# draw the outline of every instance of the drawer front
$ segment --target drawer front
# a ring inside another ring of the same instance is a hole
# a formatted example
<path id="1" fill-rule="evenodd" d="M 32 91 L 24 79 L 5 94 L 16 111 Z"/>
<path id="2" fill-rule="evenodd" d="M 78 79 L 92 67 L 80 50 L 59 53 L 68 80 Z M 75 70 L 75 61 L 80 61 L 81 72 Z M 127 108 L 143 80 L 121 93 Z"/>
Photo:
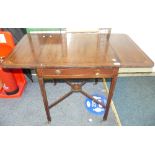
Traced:
<path id="1" fill-rule="evenodd" d="M 47 68 L 49 69 L 44 69 L 42 70 L 42 74 L 44 78 L 95 78 L 112 77 L 114 74 L 114 69 L 112 68 L 73 68 L 57 69 L 53 69 Z"/>

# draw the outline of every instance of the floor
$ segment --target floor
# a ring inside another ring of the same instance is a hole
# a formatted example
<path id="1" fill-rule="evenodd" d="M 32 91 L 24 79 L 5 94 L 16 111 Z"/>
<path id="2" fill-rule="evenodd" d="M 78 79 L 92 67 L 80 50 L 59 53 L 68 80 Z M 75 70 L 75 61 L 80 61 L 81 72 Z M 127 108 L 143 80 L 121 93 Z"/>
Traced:
<path id="1" fill-rule="evenodd" d="M 122 125 L 139 126 L 154 126 L 155 124 L 155 77 L 153 76 L 144 76 L 142 77 L 120 77 L 117 82 L 116 87 L 115 93 L 113 99 L 115 107 Z M 109 82 L 106 83 L 109 85 Z"/>
<path id="2" fill-rule="evenodd" d="M 101 116 L 97 116 L 87 111 L 84 105 L 84 103 L 86 99 L 86 97 L 79 93 L 75 93 L 54 107 L 50 110 L 52 121 L 51 123 L 47 123 L 47 121 L 45 113 L 41 95 L 38 83 L 36 79 L 34 77 L 34 82 L 32 83 L 28 78 L 28 82 L 25 90 L 21 98 L 15 99 L 0 99 L 0 125 L 3 126 L 43 126 L 47 125 L 56 126 L 114 126 L 118 125 L 114 114 L 112 110 L 110 108 L 109 116 L 107 121 L 103 121 Z M 56 85 L 55 87 L 51 81 L 47 81 L 45 85 L 47 90 L 48 98 L 49 101 L 53 101 L 58 97 L 62 95 L 66 91 L 70 89 L 65 83 L 61 81 Z M 85 83 L 84 89 L 88 91 L 91 94 L 102 94 L 106 91 L 103 87 L 103 83 L 101 82 L 100 82 L 96 85 L 94 85 L 94 81 L 90 80 L 86 85 Z"/>
<path id="3" fill-rule="evenodd" d="M 23 126 L 27 125 L 34 126 L 42 126 L 46 125 L 57 126 L 114 126 L 118 125 L 129 126 L 155 126 L 155 98 L 154 100 L 155 92 L 155 80 L 154 76 L 135 76 L 133 77 L 119 77 L 117 82 L 115 91 L 111 105 L 109 116 L 107 121 L 102 121 L 102 116 L 97 116 L 87 111 L 84 104 L 86 97 L 79 93 L 75 93 L 54 107 L 50 110 L 52 121 L 49 125 L 47 122 L 46 117 L 38 83 L 36 78 L 33 76 L 34 82 L 32 83 L 28 78 L 28 82 L 25 90 L 21 98 L 15 99 L 0 99 L 0 125 Z M 71 88 L 63 82 L 59 81 L 55 87 L 51 81 L 46 81 L 46 88 L 49 102 L 53 101 L 63 94 L 63 93 Z M 84 86 L 84 90 L 85 90 L 91 94 L 107 94 L 108 89 L 110 84 L 109 79 L 106 79 L 106 82 L 99 81 L 97 85 L 94 85 L 94 80 L 89 80 L 87 84 Z"/>

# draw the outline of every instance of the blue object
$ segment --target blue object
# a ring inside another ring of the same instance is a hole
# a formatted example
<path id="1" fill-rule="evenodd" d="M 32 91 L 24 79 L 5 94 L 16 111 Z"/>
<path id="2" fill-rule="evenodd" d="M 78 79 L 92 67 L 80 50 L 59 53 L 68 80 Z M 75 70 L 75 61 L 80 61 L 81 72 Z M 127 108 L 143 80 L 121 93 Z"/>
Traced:
<path id="1" fill-rule="evenodd" d="M 90 98 L 86 98 L 85 102 L 85 106 L 88 111 L 88 112 L 92 113 L 96 115 L 104 115 L 105 111 L 105 109 L 100 105 L 95 102 L 91 99 Z M 105 106 L 107 103 L 107 98 L 103 95 L 99 95 L 95 94 L 93 95 L 92 96 L 99 101 L 103 101 L 101 102 L 104 103 Z"/>

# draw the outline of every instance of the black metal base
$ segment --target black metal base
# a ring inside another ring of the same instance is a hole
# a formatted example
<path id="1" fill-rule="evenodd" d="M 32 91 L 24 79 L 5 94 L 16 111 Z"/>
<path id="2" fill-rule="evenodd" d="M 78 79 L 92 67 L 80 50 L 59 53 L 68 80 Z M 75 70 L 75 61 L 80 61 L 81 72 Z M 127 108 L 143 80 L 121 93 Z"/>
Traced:
<path id="1" fill-rule="evenodd" d="M 13 91 L 9 92 L 5 92 L 7 91 L 4 92 L 8 95 L 13 95 L 17 93 L 18 93 L 19 89 L 19 87 L 16 87 L 18 88 Z"/>

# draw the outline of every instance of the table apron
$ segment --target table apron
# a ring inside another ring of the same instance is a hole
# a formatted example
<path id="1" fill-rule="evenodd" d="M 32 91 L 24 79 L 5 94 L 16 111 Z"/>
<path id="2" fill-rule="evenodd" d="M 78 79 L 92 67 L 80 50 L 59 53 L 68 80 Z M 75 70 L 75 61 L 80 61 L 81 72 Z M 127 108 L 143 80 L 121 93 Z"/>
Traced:
<path id="1" fill-rule="evenodd" d="M 118 68 L 114 67 L 110 68 L 62 68 L 64 69 L 60 68 L 55 68 L 57 69 L 49 68 L 43 68 L 37 69 L 37 73 L 38 77 L 42 77 L 46 79 L 46 78 L 63 79 L 73 78 L 77 79 L 88 78 L 104 78 L 102 77 L 109 78 L 115 76 L 117 74 Z"/>

